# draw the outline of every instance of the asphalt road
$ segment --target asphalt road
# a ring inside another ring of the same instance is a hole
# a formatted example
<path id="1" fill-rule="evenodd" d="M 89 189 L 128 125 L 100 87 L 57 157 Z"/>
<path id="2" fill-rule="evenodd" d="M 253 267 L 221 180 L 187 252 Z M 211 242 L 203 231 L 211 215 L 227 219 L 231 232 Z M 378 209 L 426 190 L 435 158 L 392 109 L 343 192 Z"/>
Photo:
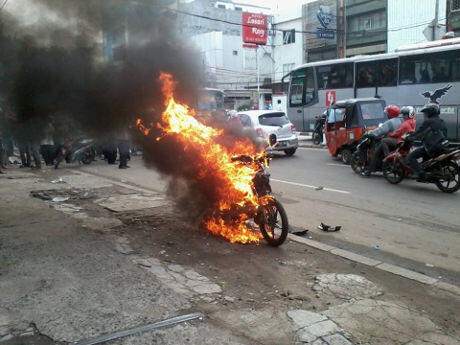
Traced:
<path id="1" fill-rule="evenodd" d="M 290 223 L 293 229 L 309 230 L 308 235 L 313 239 L 390 263 L 395 264 L 436 277 L 442 277 L 460 285 L 460 192 L 452 195 L 443 193 L 433 185 L 423 184 L 412 181 L 404 181 L 399 185 L 391 185 L 381 176 L 364 179 L 352 172 L 351 168 L 332 158 L 326 150 L 300 148 L 292 158 L 281 155 L 274 156 L 270 168 L 274 192 L 280 199 L 287 210 Z M 117 180 L 159 191 L 166 189 L 166 182 L 154 171 L 145 169 L 139 157 L 134 157 L 130 163 L 131 169 L 121 170 L 100 161 L 88 166 L 82 167 L 83 170 Z M 325 233 L 316 228 L 322 222 L 331 225 L 342 225 L 342 231 L 335 233 Z"/>
<path id="2" fill-rule="evenodd" d="M 446 194 L 439 191 L 435 185 L 418 183 L 414 181 L 407 180 L 398 185 L 391 185 L 380 175 L 367 179 L 358 176 L 349 167 L 332 158 L 326 150 L 300 148 L 294 157 L 276 156 L 271 163 L 272 185 L 276 192 L 282 193 L 281 198 L 288 211 L 291 224 L 302 229 L 309 229 L 309 235 L 324 242 L 347 248 L 357 252 L 376 257 L 418 270 L 429 271 L 433 274 L 439 274 L 438 268 L 450 271 L 455 278 L 460 271 L 460 193 Z M 342 225 L 344 229 L 337 233 L 324 233 L 317 229 L 321 221 L 329 225 Z M 320 185 L 323 189 L 317 190 Z"/>

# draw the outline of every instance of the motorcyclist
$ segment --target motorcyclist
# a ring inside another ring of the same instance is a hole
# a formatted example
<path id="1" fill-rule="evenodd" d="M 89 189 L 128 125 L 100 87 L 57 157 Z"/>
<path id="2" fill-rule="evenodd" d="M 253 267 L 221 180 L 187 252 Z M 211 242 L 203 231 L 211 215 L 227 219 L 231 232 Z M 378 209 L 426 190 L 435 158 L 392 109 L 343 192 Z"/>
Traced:
<path id="1" fill-rule="evenodd" d="M 399 129 L 403 122 L 404 121 L 402 117 L 399 117 L 400 112 L 400 108 L 395 105 L 390 105 L 385 108 L 385 113 L 389 119 L 382 124 L 382 125 L 375 129 L 365 133 L 365 136 L 373 138 L 378 137 L 382 137 Z M 381 157 L 383 150 L 382 144 L 377 147 L 371 162 L 366 170 L 362 172 L 362 176 L 369 177 L 374 170 L 375 172 L 378 161 Z M 388 148 L 385 149 L 388 150 Z"/>
<path id="2" fill-rule="evenodd" d="M 418 162 L 419 158 L 427 159 L 443 152 L 449 144 L 447 138 L 447 128 L 444 121 L 440 117 L 440 106 L 436 103 L 428 103 L 420 110 L 424 115 L 425 119 L 420 128 L 406 139 L 414 141 L 413 140 L 421 139 L 423 146 L 412 151 L 408 156 L 406 162 L 414 170 L 413 178 L 418 179 L 423 179 L 426 175 L 424 171 Z"/>

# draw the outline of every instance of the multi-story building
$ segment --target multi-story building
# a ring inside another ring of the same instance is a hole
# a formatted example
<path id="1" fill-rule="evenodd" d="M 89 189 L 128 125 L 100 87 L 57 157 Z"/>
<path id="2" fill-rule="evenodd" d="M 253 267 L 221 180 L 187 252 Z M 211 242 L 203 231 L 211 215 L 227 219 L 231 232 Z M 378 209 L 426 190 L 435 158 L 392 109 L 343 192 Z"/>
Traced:
<path id="1" fill-rule="evenodd" d="M 370 54 L 383 53 L 387 51 L 387 0 L 345 0 L 345 4 L 346 27 L 342 29 L 345 30 L 346 44 L 346 56 L 351 56 L 363 54 Z"/>
<path id="2" fill-rule="evenodd" d="M 448 0 L 447 3 L 447 19 L 448 31 L 452 31 L 456 34 L 454 35 L 458 37 L 460 36 L 460 0 Z"/>
<path id="3" fill-rule="evenodd" d="M 242 34 L 242 11 L 257 13 L 270 14 L 270 9 L 265 7 L 247 5 L 242 3 L 225 0 L 216 1 L 210 0 L 195 0 L 190 2 L 180 4 L 180 11 L 178 15 L 178 29 L 182 37 L 189 38 L 195 47 L 200 52 L 202 63 L 207 75 L 208 86 L 222 89 L 257 88 L 258 79 L 260 86 L 271 85 L 272 59 L 271 45 L 261 46 L 257 49 L 243 47 Z M 259 70 L 259 77 L 256 75 Z"/>

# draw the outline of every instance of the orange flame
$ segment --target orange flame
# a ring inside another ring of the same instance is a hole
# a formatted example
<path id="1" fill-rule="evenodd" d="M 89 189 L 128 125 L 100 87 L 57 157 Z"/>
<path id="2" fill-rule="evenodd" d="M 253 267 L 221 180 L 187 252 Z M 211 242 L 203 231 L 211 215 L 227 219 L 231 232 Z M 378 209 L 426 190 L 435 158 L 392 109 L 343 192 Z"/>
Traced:
<path id="1" fill-rule="evenodd" d="M 232 157 L 240 155 L 249 155 L 253 156 L 264 154 L 248 139 L 236 139 L 231 149 L 217 142 L 223 137 L 223 131 L 203 124 L 195 118 L 195 112 L 186 105 L 176 103 L 174 96 L 174 91 L 176 84 L 171 75 L 162 72 L 158 79 L 162 84 L 162 91 L 165 97 L 165 104 L 166 108 L 162 115 L 162 122 L 157 125 L 163 132 L 163 136 L 172 135 L 183 144 L 185 150 L 190 148 L 199 153 L 197 160 L 203 173 L 203 177 L 216 174 L 223 183 L 215 187 L 219 197 L 219 201 L 212 215 L 208 216 L 203 222 L 207 229 L 214 234 L 223 236 L 233 243 L 258 243 L 262 236 L 259 232 L 254 232 L 246 225 L 250 217 L 246 212 L 240 212 L 229 221 L 225 215 L 239 207 L 246 210 L 250 209 L 255 210 L 261 202 L 253 190 L 253 179 L 257 171 L 256 167 L 233 161 Z M 150 134 L 150 129 L 145 127 L 139 119 L 136 124 L 144 135 Z"/>

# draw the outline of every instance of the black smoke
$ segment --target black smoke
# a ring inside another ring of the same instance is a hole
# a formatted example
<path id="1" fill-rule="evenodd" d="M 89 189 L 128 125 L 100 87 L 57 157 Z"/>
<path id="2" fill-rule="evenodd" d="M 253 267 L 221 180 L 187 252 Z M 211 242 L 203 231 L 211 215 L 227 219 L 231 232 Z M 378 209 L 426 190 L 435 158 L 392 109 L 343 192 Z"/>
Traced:
<path id="1" fill-rule="evenodd" d="M 133 139 L 143 149 L 145 162 L 148 167 L 155 168 L 170 180 L 170 194 L 180 200 L 185 201 L 200 213 L 210 205 L 215 204 L 219 196 L 215 188 L 223 183 L 209 170 L 203 179 L 203 172 L 197 161 L 198 153 L 184 150 L 183 146 L 173 138 L 168 137 L 158 142 L 154 139 L 161 133 L 154 125 L 159 122 L 164 108 L 164 100 L 158 78 L 161 71 L 172 74 L 177 82 L 176 99 L 195 107 L 200 89 L 204 85 L 197 52 L 189 47 L 177 33 L 175 12 L 165 10 L 161 0 L 139 1 L 91 0 L 30 0 L 29 2 L 53 13 L 59 22 L 50 22 L 45 15 L 37 13 L 34 23 L 26 25 L 13 15 L 7 12 L 2 13 L 0 27 L 0 65 L 2 108 L 8 108 L 14 124 L 14 131 L 17 138 L 39 141 L 45 124 L 53 120 L 64 132 L 78 132 L 97 139 L 114 138 L 120 132 L 129 128 Z M 130 41 L 118 46 L 112 59 L 107 59 L 104 42 L 111 37 L 122 38 L 124 33 Z M 134 125 L 136 118 L 140 118 L 147 124 L 153 124 L 154 129 L 148 137 L 141 135 Z M 232 145 L 234 138 L 230 138 L 224 145 Z"/>

